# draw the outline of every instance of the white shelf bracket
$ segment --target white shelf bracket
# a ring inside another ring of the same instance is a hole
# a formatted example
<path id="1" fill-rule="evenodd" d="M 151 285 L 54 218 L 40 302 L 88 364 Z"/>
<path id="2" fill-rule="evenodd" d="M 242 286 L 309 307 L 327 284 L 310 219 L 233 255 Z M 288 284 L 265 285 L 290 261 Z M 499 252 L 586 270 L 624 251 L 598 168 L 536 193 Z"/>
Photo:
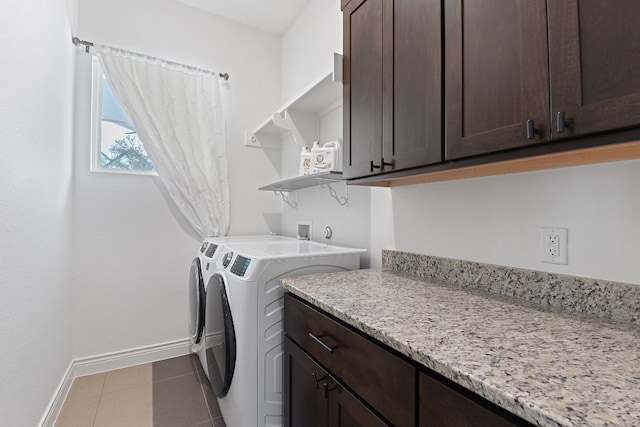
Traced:
<path id="1" fill-rule="evenodd" d="M 291 131 L 298 146 L 302 146 L 305 145 L 305 141 L 301 134 L 292 117 L 291 116 L 290 111 L 286 110 L 281 113 L 275 112 L 272 119 L 275 126 Z"/>
<path id="2" fill-rule="evenodd" d="M 284 192 L 280 191 L 274 191 L 274 195 L 281 196 L 283 202 L 290 206 L 292 209 L 296 209 L 298 205 L 297 201 L 294 201 L 289 198 Z"/>
<path id="3" fill-rule="evenodd" d="M 344 207 L 348 207 L 348 188 L 345 183 L 345 196 L 339 196 L 335 190 L 329 182 L 327 182 L 320 184 L 320 187 L 323 188 L 325 187 L 328 188 L 330 196 L 335 200 L 336 200 L 339 205 Z"/>

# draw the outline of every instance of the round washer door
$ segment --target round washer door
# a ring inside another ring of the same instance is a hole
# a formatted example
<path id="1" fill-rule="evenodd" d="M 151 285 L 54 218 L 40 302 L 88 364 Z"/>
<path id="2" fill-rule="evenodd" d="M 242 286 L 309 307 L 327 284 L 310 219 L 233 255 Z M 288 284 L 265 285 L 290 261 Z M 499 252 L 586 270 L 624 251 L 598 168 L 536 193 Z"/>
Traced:
<path id="1" fill-rule="evenodd" d="M 189 325 L 191 336 L 191 342 L 198 345 L 201 341 L 204 327 L 205 305 L 205 291 L 200 259 L 195 257 L 191 265 L 189 284 Z"/>
<path id="2" fill-rule="evenodd" d="M 234 372 L 236 357 L 236 340 L 233 322 L 226 289 L 226 282 L 222 274 L 214 274 L 209 280 L 206 289 L 206 302 L 205 329 L 204 333 L 205 339 L 206 359 L 208 367 L 209 378 L 213 391 L 217 397 L 222 398 L 226 396 L 230 387 Z"/>

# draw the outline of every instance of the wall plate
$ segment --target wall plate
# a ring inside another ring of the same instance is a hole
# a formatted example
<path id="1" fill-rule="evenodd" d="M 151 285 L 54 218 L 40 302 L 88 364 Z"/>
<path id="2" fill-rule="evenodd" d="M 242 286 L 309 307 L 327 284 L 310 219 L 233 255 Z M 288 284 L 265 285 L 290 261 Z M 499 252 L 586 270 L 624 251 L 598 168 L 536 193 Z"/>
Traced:
<path id="1" fill-rule="evenodd" d="M 568 228 L 554 228 L 544 227 L 541 228 L 542 240 L 542 249 L 541 258 L 542 262 L 565 265 L 568 264 Z"/>

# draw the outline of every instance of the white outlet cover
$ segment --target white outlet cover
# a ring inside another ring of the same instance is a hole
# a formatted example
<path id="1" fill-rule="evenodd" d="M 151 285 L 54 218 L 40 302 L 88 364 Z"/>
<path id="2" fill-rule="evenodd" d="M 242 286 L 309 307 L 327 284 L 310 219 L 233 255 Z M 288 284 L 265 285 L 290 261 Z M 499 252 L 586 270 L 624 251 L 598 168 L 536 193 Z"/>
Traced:
<path id="1" fill-rule="evenodd" d="M 568 264 L 568 228 L 544 227 L 541 230 L 541 262 L 564 265 Z"/>

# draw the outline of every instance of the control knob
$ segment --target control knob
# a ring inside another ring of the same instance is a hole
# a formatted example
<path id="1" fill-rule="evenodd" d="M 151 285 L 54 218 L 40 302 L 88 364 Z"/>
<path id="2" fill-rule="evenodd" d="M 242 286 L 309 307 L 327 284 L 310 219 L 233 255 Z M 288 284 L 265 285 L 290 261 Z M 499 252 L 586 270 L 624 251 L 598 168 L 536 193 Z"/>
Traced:
<path id="1" fill-rule="evenodd" d="M 233 252 L 227 252 L 224 256 L 222 260 L 222 264 L 225 269 L 230 263 L 233 256 Z"/>

